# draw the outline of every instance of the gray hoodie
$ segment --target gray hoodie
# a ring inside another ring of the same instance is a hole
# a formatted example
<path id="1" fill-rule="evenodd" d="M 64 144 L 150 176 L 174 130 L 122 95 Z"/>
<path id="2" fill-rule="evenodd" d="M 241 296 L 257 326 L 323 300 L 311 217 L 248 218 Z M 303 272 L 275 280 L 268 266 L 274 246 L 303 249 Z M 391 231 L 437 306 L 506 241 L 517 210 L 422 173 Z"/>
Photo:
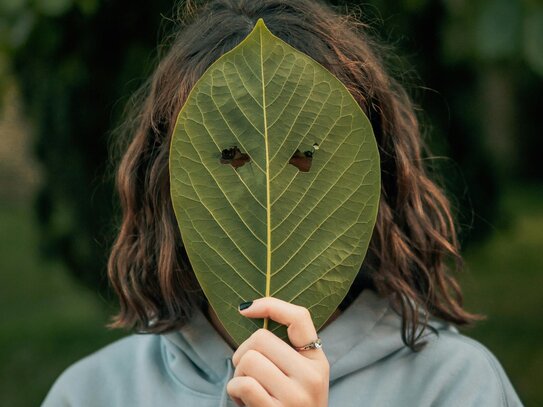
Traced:
<path id="1" fill-rule="evenodd" d="M 438 330 L 438 335 L 429 330 L 424 334 L 428 344 L 420 353 L 414 353 L 401 341 L 401 320 L 386 300 L 367 288 L 340 316 L 319 332 L 331 368 L 329 406 L 337 407 L 388 406 L 462 406 L 522 406 L 521 402 L 501 366 L 492 353 L 479 343 L 462 335 L 452 326 L 436 320 L 431 320 L 431 325 Z M 215 407 L 235 406 L 226 393 L 226 384 L 234 372 L 231 360 L 233 352 L 202 313 L 198 311 L 187 325 L 178 331 L 161 335 L 132 335 L 117 341 L 84 358 L 66 369 L 54 384 L 43 403 L 42 407 L 79 406 L 183 406 Z"/>

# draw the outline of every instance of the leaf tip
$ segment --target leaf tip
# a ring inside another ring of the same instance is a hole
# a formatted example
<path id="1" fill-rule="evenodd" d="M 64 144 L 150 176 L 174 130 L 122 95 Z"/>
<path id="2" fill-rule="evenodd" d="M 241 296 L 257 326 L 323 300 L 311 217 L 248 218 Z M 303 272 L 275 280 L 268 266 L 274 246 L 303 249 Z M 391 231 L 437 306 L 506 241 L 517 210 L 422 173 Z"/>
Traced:
<path id="1" fill-rule="evenodd" d="M 271 34 L 263 19 L 264 18 L 259 18 L 256 23 L 254 27 L 254 31 L 259 30 L 270 33 Z"/>

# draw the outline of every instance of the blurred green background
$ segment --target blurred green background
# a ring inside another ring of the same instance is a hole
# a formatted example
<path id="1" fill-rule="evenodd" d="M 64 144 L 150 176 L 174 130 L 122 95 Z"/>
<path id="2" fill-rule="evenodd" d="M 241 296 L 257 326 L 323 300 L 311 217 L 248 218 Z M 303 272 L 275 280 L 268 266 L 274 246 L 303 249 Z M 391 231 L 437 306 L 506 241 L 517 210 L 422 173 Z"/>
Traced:
<path id="1" fill-rule="evenodd" d="M 172 1 L 70 0 L 0 0 L 0 310 L 0 406 L 38 406 L 56 377 L 71 363 L 127 333 L 108 331 L 104 326 L 116 305 L 108 289 L 104 268 L 119 212 L 112 186 L 108 145 L 129 95 L 147 78 L 157 59 L 157 44 L 164 44 L 162 34 L 175 30 Z M 543 389 L 538 380 L 543 371 L 543 259 L 543 172 L 541 161 L 543 142 L 540 120 L 543 85 L 543 3 L 538 0 L 367 0 L 363 2 L 333 1 L 335 5 L 351 5 L 351 11 L 367 22 L 376 36 L 394 47 L 385 55 L 392 71 L 406 84 L 420 108 L 426 138 L 434 152 L 427 162 L 452 199 L 460 224 L 467 269 L 462 278 L 468 310 L 486 314 L 489 319 L 464 332 L 485 344 L 499 359 L 526 406 L 543 406 Z"/>

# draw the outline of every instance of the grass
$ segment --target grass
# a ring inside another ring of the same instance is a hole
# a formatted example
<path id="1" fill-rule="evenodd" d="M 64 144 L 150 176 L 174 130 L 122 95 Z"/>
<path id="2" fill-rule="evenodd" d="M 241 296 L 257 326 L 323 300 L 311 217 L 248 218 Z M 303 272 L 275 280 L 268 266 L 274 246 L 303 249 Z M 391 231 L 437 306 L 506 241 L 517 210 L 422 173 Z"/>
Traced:
<path id="1" fill-rule="evenodd" d="M 2 311 L 2 324 L 0 328 L 0 405 L 14 407 L 39 405 L 55 379 L 68 365 L 121 336 L 122 332 L 111 332 L 104 328 L 108 318 L 108 310 L 95 294 L 79 286 L 59 263 L 47 263 L 40 259 L 36 250 L 38 237 L 32 211 L 25 205 L 3 204 L 0 208 L 0 222 L 2 229 L 0 236 L 0 304 Z M 543 324 L 541 314 L 543 299 L 540 293 L 543 282 L 541 253 L 543 238 L 543 195 L 540 188 L 515 190 L 507 195 L 505 206 L 511 215 L 508 227 L 497 230 L 490 240 L 480 246 L 471 248 L 466 254 L 469 271 L 463 277 L 467 307 L 472 311 L 488 314 L 487 320 L 464 332 L 485 344 L 499 359 L 526 406 L 543 405 L 543 388 L 539 386 L 537 378 L 543 365 Z"/>

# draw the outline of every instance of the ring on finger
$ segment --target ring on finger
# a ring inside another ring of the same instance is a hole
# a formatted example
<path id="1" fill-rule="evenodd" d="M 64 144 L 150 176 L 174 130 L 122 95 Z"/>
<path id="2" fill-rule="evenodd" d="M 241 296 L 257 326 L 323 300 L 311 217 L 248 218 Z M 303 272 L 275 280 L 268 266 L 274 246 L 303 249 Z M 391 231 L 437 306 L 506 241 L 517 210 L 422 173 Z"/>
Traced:
<path id="1" fill-rule="evenodd" d="M 303 346 L 299 347 L 294 347 L 295 350 L 298 351 L 310 350 L 315 349 L 319 349 L 323 347 L 320 337 L 317 337 L 317 339 Z"/>

